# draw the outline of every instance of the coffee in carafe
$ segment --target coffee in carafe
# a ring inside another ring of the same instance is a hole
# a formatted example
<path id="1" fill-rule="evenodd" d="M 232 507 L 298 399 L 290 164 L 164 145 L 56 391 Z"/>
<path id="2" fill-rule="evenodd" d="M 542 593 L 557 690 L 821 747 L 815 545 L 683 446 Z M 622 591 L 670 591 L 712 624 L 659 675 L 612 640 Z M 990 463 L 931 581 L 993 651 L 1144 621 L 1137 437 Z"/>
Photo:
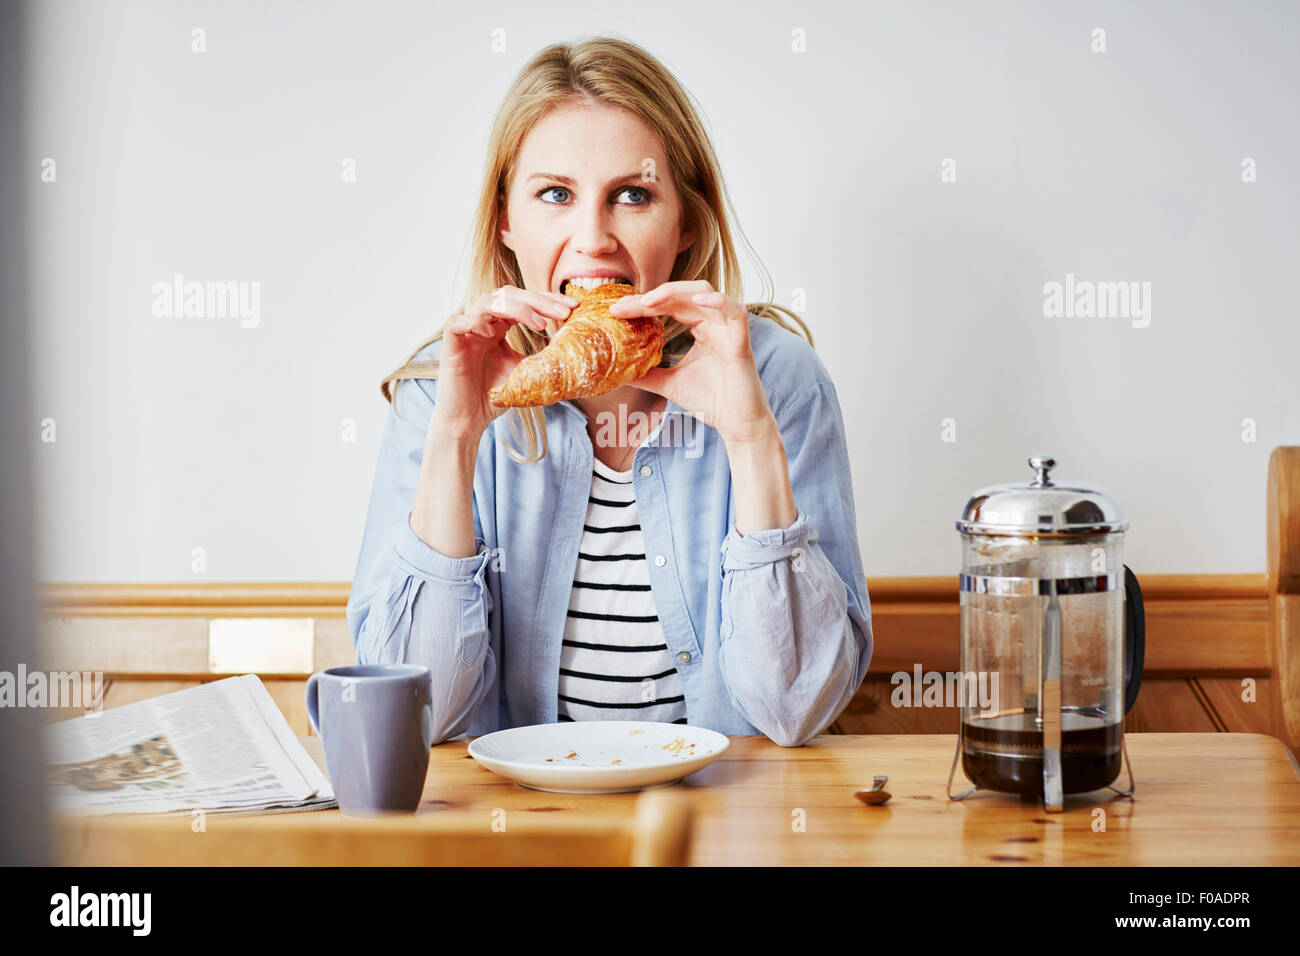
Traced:
<path id="1" fill-rule="evenodd" d="M 1039 715 L 1022 712 L 1016 713 L 998 713 L 988 717 L 975 716 L 963 722 L 961 732 L 964 739 L 962 766 L 971 781 L 981 788 L 1030 796 L 1041 794 L 1043 787 L 1042 724 Z M 1061 771 L 1064 794 L 1103 789 L 1120 775 L 1122 725 L 1096 710 L 1062 708 Z"/>

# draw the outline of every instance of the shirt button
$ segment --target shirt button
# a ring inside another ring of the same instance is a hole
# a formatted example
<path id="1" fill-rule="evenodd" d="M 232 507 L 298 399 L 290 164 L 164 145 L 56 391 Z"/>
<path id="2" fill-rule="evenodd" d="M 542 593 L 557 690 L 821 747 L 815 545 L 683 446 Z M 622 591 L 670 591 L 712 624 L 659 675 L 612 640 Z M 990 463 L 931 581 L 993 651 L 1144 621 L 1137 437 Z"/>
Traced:
<path id="1" fill-rule="evenodd" d="M 661 554 L 655 556 L 654 560 L 654 564 L 658 567 L 663 567 L 666 563 L 666 557 Z"/>
<path id="2" fill-rule="evenodd" d="M 686 663 L 691 660 L 691 654 L 688 652 L 683 651 L 677 655 L 680 662 Z"/>
<path id="3" fill-rule="evenodd" d="M 640 474 L 643 476 L 650 476 L 652 473 L 652 468 L 647 465 L 643 465 L 640 469 Z"/>

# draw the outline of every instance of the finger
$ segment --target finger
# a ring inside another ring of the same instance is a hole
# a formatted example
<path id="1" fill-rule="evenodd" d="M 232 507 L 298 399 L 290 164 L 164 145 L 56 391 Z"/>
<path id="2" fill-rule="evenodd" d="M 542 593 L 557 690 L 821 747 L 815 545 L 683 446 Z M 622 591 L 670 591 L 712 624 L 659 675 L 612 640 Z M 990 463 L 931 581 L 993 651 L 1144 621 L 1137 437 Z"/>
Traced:
<path id="1" fill-rule="evenodd" d="M 745 308 L 735 300 L 725 294 L 713 291 L 712 292 L 697 293 L 691 296 L 691 301 L 702 308 L 712 308 L 720 310 L 728 320 L 747 320 L 748 316 Z"/>
<path id="2" fill-rule="evenodd" d="M 485 316 L 476 320 L 471 327 L 471 333 L 490 338 L 500 337 L 503 327 L 508 327 L 508 321 L 498 316 Z"/>
<path id="3" fill-rule="evenodd" d="M 563 303 L 571 308 L 576 306 L 580 303 L 577 299 L 559 292 L 553 292 L 548 290 L 544 290 L 539 294 L 550 297 L 558 301 Z"/>
<path id="4" fill-rule="evenodd" d="M 617 311 L 615 307 L 620 303 L 658 305 L 668 301 L 673 301 L 693 294 L 714 291 L 710 283 L 705 280 L 679 280 L 662 284 L 651 291 L 620 299 L 611 307 L 611 311 Z"/>
<path id="5" fill-rule="evenodd" d="M 617 314 L 630 314 L 617 309 L 621 304 L 625 309 L 648 308 L 659 308 L 662 313 L 669 304 L 676 304 L 690 302 L 693 295 L 710 293 L 719 295 L 707 280 L 679 281 L 666 283 L 647 293 L 625 297 L 616 301 L 611 307 L 611 311 Z"/>
<path id="6" fill-rule="evenodd" d="M 508 312 L 510 307 L 509 303 L 522 303 L 530 307 L 540 314 L 564 318 L 578 304 L 578 300 L 546 290 L 538 291 L 522 289 L 512 286 L 503 286 L 488 295 L 487 309 L 499 312 Z"/>
<path id="7" fill-rule="evenodd" d="M 510 287 L 504 287 L 480 297 L 467 315 L 472 321 L 487 317 L 500 318 L 522 323 L 534 329 L 541 330 L 545 328 L 547 314 L 553 314 L 553 310 L 562 309 L 559 304 L 537 298 L 537 305 L 546 302 L 547 313 L 540 312 L 522 299 L 512 295 L 508 291 Z M 566 316 L 569 312 L 565 310 L 561 313 Z"/>
<path id="8" fill-rule="evenodd" d="M 706 280 L 677 280 L 664 283 L 644 294 L 644 298 L 652 302 L 662 301 L 672 297 L 686 296 L 691 294 L 714 291 L 710 283 Z"/>
<path id="9" fill-rule="evenodd" d="M 487 329 L 482 320 L 465 316 L 460 316 L 453 320 L 449 321 L 444 328 L 444 333 L 446 337 L 458 340 L 463 343 L 470 339 L 476 339 L 484 335 Z"/>
<path id="10" fill-rule="evenodd" d="M 568 296 L 546 290 L 536 291 L 512 289 L 514 296 L 529 305 L 537 311 L 546 314 L 552 314 L 558 317 L 567 316 L 578 304 L 578 300 Z"/>
<path id="11" fill-rule="evenodd" d="M 488 314 L 475 318 L 467 323 L 461 334 L 470 335 L 496 340 L 504 339 L 505 335 L 516 321 L 513 318 Z M 540 319 L 534 315 L 527 320 L 528 324 Z"/>
<path id="12" fill-rule="evenodd" d="M 679 300 L 674 298 L 661 302 L 653 302 L 647 306 L 638 297 L 630 296 L 619 300 L 610 307 L 611 314 L 624 318 L 630 318 L 666 315 L 676 319 L 684 325 L 696 326 L 710 318 L 719 317 L 719 311 L 715 308 L 706 308 L 692 301 L 688 298 Z"/>
<path id="13" fill-rule="evenodd" d="M 484 316 L 491 316 L 508 319 L 533 325 L 532 316 L 536 311 L 532 306 L 513 294 L 511 287 L 502 287 L 480 297 L 466 314 L 475 319 Z"/>

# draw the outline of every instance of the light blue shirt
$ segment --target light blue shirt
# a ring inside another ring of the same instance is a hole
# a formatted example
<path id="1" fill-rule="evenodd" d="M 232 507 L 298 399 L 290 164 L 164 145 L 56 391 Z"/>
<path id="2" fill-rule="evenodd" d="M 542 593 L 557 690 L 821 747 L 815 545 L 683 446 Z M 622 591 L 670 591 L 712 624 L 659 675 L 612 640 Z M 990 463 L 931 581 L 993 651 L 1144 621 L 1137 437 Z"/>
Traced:
<path id="1" fill-rule="evenodd" d="M 659 423 L 634 454 L 633 478 L 655 608 L 683 687 L 688 723 L 731 735 L 764 734 L 781 746 L 801 746 L 823 731 L 845 710 L 865 676 L 873 647 L 869 599 L 859 547 L 844 424 L 835 388 L 814 349 L 771 319 L 751 317 L 750 336 L 757 370 L 784 442 L 798 518 L 789 527 L 738 534 L 735 496 L 725 444 L 717 432 L 668 400 Z M 479 442 L 473 485 L 476 556 L 451 558 L 420 541 L 409 524 L 438 381 L 421 379 L 399 382 L 395 399 L 403 417 L 388 415 L 347 616 L 359 663 L 414 663 L 429 667 L 434 679 L 433 718 L 436 741 L 524 725 L 556 722 L 561 645 L 587 509 L 594 455 L 584 412 L 568 401 L 544 407 L 549 453 L 535 464 L 516 464 L 501 442 L 509 433 L 508 415 L 496 419 Z M 419 353 L 419 360 L 438 358 L 441 339 Z"/>

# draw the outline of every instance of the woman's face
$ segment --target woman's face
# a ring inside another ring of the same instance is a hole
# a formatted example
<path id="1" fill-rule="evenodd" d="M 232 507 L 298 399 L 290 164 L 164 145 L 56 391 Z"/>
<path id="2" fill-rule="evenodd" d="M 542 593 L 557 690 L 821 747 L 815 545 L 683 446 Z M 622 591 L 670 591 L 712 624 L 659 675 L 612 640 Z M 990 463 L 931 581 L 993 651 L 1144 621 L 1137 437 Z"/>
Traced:
<path id="1" fill-rule="evenodd" d="M 643 293 L 669 280 L 675 260 L 695 239 L 682 229 L 682 205 L 659 139 L 650 127 L 625 109 L 586 101 L 575 101 L 554 108 L 536 123 L 524 140 L 506 198 L 501 224 L 501 241 L 515 253 L 527 289 L 560 292 L 563 281 L 577 277 L 620 276 Z M 548 318 L 548 331 L 553 334 L 563 323 Z"/>

